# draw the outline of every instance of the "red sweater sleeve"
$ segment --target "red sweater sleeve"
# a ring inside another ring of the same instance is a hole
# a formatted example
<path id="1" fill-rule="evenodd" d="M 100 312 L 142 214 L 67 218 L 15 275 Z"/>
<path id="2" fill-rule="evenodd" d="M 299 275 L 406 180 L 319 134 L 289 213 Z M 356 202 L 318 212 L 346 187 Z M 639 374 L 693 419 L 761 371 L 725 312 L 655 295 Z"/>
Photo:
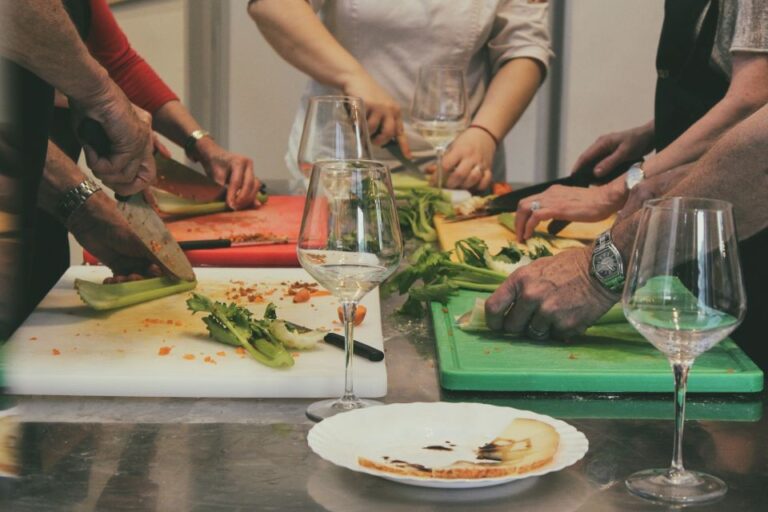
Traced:
<path id="1" fill-rule="evenodd" d="M 153 114 L 166 103 L 178 98 L 149 65 L 131 46 L 127 38 L 117 23 L 105 0 L 90 0 L 91 8 L 91 24 L 86 43 L 91 54 L 108 71 L 110 76 L 133 103 Z"/>

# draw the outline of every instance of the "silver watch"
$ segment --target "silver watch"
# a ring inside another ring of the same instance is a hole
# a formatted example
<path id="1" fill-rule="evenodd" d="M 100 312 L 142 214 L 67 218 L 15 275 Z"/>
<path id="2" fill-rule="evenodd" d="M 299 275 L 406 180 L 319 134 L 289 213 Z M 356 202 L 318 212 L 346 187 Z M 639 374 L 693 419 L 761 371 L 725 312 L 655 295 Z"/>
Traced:
<path id="1" fill-rule="evenodd" d="M 642 163 L 634 163 L 629 169 L 626 173 L 625 183 L 627 191 L 631 190 L 641 182 L 645 178 L 645 174 L 642 168 Z"/>
<path id="2" fill-rule="evenodd" d="M 79 184 L 65 192 L 57 204 L 56 211 L 61 220 L 65 221 L 78 209 L 86 202 L 89 197 L 102 189 L 92 178 L 87 178 Z"/>
<path id="3" fill-rule="evenodd" d="M 594 246 L 591 259 L 590 274 L 596 278 L 604 288 L 614 293 L 619 293 L 623 290 L 625 279 L 624 265 L 620 252 L 613 243 L 610 230 L 607 230 L 598 237 Z"/>

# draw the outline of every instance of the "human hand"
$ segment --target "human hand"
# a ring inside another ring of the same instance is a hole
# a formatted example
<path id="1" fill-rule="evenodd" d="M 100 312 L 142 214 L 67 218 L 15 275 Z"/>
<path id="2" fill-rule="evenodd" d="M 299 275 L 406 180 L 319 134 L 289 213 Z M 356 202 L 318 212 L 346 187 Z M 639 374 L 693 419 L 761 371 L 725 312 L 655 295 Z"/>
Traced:
<path id="1" fill-rule="evenodd" d="M 605 219 L 618 210 L 624 203 L 626 196 L 626 190 L 623 177 L 620 177 L 607 184 L 588 188 L 553 185 L 542 193 L 533 195 L 525 198 L 518 203 L 515 221 L 515 230 L 519 240 L 523 242 L 533 235 L 535 227 L 541 222 L 548 219 L 593 222 Z"/>
<path id="2" fill-rule="evenodd" d="M 231 209 L 237 210 L 260 206 L 260 202 L 256 198 L 262 183 L 255 177 L 252 160 L 244 156 L 229 152 L 220 146 L 210 137 L 205 137 L 197 141 L 196 148 L 199 159 L 208 175 L 219 184 L 227 186 L 227 193 L 226 202 Z"/>
<path id="3" fill-rule="evenodd" d="M 412 158 L 412 154 L 408 144 L 404 129 L 400 104 L 395 100 L 366 72 L 362 71 L 347 82 L 344 88 L 345 94 L 362 98 L 365 104 L 368 126 L 371 140 L 374 144 L 382 146 L 394 138 L 407 158 Z"/>
<path id="4" fill-rule="evenodd" d="M 500 286 L 486 301 L 485 308 L 487 325 L 492 330 L 530 336 L 535 339 L 569 339 L 581 333 L 608 310 L 618 299 L 618 295 L 611 294 L 592 278 L 588 272 L 591 256 L 591 248 L 570 249 L 552 257 L 541 258 L 515 271 Z"/>
<path id="5" fill-rule="evenodd" d="M 646 178 L 642 181 L 632 188 L 624 205 L 617 215 L 617 222 L 630 216 L 637 211 L 642 208 L 645 201 L 661 197 L 664 193 L 673 188 L 674 184 L 685 177 L 686 173 L 692 164 L 686 164 L 664 172 Z"/>
<path id="6" fill-rule="evenodd" d="M 124 275 L 137 274 L 148 275 L 152 273 L 149 267 L 154 264 L 151 255 L 148 250 L 135 234 L 117 209 L 116 203 L 103 192 L 99 191 L 90 196 L 83 206 L 74 211 L 67 221 L 67 228 L 82 246 L 112 270 L 115 275 Z"/>
<path id="7" fill-rule="evenodd" d="M 574 172 L 586 165 L 591 165 L 594 161 L 594 175 L 599 178 L 608 174 L 623 162 L 640 160 L 653 149 L 653 140 L 654 134 L 653 121 L 644 125 L 623 131 L 610 133 L 600 137 L 577 158 L 572 170 Z"/>
<path id="8" fill-rule="evenodd" d="M 467 129 L 458 136 L 451 144 L 443 157 L 442 162 L 444 173 L 444 187 L 456 189 L 460 188 L 475 191 L 484 191 L 490 187 L 492 180 L 491 168 L 496 147 L 495 143 L 490 136 L 477 129 Z M 427 168 L 427 172 L 434 172 L 437 164 L 432 164 Z"/>
<path id="9" fill-rule="evenodd" d="M 99 97 L 79 102 L 70 99 L 75 121 L 79 124 L 85 118 L 91 118 L 101 125 L 109 141 L 109 154 L 101 155 L 84 140 L 84 150 L 87 163 L 97 177 L 116 192 L 123 195 L 130 195 L 145 189 L 155 179 L 156 171 L 152 154 L 153 150 L 151 124 L 151 116 L 143 110 L 134 108 L 125 96 L 114 83 L 110 82 L 106 89 Z"/>

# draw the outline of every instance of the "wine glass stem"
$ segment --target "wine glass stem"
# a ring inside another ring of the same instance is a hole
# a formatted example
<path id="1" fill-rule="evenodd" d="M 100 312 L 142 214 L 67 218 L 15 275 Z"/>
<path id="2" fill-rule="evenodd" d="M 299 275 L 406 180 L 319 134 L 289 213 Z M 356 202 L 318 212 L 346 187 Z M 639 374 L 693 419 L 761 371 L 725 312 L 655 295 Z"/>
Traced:
<path id="1" fill-rule="evenodd" d="M 356 401 L 357 399 L 354 393 L 353 384 L 353 356 L 354 340 L 353 336 L 354 322 L 354 318 L 357 307 L 357 302 L 346 300 L 342 302 L 342 312 L 344 325 L 345 341 L 345 386 L 342 401 Z"/>
<path id="2" fill-rule="evenodd" d="M 685 413 L 685 404 L 688 374 L 690 369 L 690 364 L 686 363 L 674 363 L 673 367 L 675 383 L 675 421 L 674 440 L 673 455 L 671 467 L 671 474 L 674 475 L 684 472 L 683 459 L 683 437 Z"/>
<path id="3" fill-rule="evenodd" d="M 436 148 L 436 183 L 437 188 L 442 189 L 443 187 L 443 168 L 442 163 L 445 152 L 445 148 L 441 147 Z"/>

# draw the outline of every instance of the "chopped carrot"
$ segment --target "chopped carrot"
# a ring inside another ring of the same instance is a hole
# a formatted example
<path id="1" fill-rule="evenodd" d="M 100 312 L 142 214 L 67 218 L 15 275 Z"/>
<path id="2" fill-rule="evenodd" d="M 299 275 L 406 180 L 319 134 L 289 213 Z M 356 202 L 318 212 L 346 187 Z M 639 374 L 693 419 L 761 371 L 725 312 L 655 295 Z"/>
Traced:
<path id="1" fill-rule="evenodd" d="M 204 363 L 215 364 L 213 365 L 217 364 L 215 360 L 210 356 L 206 356 L 204 359 Z"/>
<path id="2" fill-rule="evenodd" d="M 226 352 L 222 351 L 216 353 L 217 356 L 222 357 L 226 356 Z"/>
<path id="3" fill-rule="evenodd" d="M 239 356 L 244 357 L 246 353 L 245 349 L 242 347 L 237 347 L 235 350 L 235 351 Z"/>
<path id="4" fill-rule="evenodd" d="M 186 354 L 182 357 L 186 360 L 193 360 L 197 357 L 193 354 Z"/>
<path id="5" fill-rule="evenodd" d="M 32 336 L 34 337 L 30 337 L 29 339 L 30 341 L 34 341 L 38 339 L 39 338 Z"/>
<path id="6" fill-rule="evenodd" d="M 364 320 L 367 312 L 367 308 L 362 305 L 358 305 L 355 312 L 353 323 L 355 326 L 359 326 Z M 340 305 L 337 310 L 339 321 L 343 323 L 343 311 Z"/>
<path id="7" fill-rule="evenodd" d="M 164 346 L 159 348 L 158 355 L 161 356 L 165 356 L 171 353 L 172 347 L 166 346 Z"/>
<path id="8" fill-rule="evenodd" d="M 316 290 L 309 293 L 313 297 L 330 296 L 331 294 L 332 293 L 326 290 Z"/>
<path id="9" fill-rule="evenodd" d="M 54 348 L 53 350 L 52 348 L 52 355 L 57 356 L 61 354 L 61 353 L 58 349 Z"/>
<path id="10" fill-rule="evenodd" d="M 293 303 L 303 303 L 309 301 L 311 296 L 310 291 L 306 288 L 302 288 L 297 291 L 293 297 Z"/>
<path id="11" fill-rule="evenodd" d="M 492 184 L 492 195 L 502 195 L 513 191 L 513 187 L 509 183 L 501 182 L 497 182 Z"/>

